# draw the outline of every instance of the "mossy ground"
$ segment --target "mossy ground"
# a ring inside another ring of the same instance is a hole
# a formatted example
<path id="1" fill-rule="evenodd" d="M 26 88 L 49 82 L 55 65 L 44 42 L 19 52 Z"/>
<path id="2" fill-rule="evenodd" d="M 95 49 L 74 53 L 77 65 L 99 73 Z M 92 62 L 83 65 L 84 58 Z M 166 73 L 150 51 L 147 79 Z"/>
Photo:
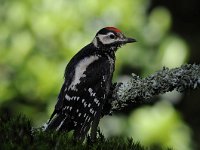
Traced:
<path id="1" fill-rule="evenodd" d="M 44 132 L 40 130 L 32 130 L 31 122 L 24 116 L 20 115 L 16 117 L 11 118 L 6 115 L 2 115 L 4 116 L 0 116 L 0 149 L 5 150 L 14 149 L 18 150 L 19 149 L 26 149 L 30 150 L 32 149 L 37 150 L 35 149 L 46 150 L 56 149 L 77 150 L 85 150 L 89 149 L 94 150 L 154 150 L 158 149 L 161 150 L 162 148 L 155 146 L 149 147 L 145 147 L 136 142 L 129 138 L 119 137 L 115 137 L 107 139 L 103 137 L 99 138 L 96 142 L 92 144 L 88 144 L 87 142 L 84 144 L 79 143 L 75 143 L 66 133 L 50 132 Z"/>

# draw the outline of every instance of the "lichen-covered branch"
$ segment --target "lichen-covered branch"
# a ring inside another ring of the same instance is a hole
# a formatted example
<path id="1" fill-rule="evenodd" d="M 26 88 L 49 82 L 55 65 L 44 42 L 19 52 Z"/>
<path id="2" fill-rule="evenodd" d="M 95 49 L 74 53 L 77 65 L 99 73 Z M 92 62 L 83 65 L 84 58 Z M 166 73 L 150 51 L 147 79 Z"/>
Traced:
<path id="1" fill-rule="evenodd" d="M 145 78 L 140 78 L 139 76 L 133 75 L 131 79 L 131 80 L 126 83 L 121 83 L 117 85 L 113 92 L 112 96 L 114 100 L 111 104 L 112 106 L 111 110 L 115 112 L 128 105 L 128 104 L 146 100 L 156 95 L 165 93 L 174 90 L 181 92 L 188 89 L 195 89 L 200 86 L 200 65 L 191 64 L 187 64 L 178 68 L 170 69 L 169 69 L 165 67 L 161 70 L 152 75 L 149 76 Z"/>

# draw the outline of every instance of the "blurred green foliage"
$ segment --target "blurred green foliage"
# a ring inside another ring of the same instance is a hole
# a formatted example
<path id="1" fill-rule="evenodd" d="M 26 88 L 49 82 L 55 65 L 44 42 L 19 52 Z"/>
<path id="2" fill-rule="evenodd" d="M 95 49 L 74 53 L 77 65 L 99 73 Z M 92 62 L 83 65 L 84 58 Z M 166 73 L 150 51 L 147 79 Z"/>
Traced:
<path id="1" fill-rule="evenodd" d="M 132 70 L 141 70 L 140 75 L 145 76 L 159 69 L 163 66 L 172 67 L 179 66 L 187 60 L 189 52 L 187 44 L 181 38 L 170 31 L 172 20 L 170 13 L 165 7 L 158 7 L 149 12 L 148 9 L 151 1 L 147 0 L 128 0 L 124 1 L 110 0 L 111 1 L 103 0 L 99 1 L 95 0 L 59 0 L 55 1 L 51 0 L 23 0 L 19 1 L 15 0 L 0 0 L 0 93 L 0 104 L 1 112 L 7 112 L 11 114 L 21 113 L 25 114 L 33 120 L 34 125 L 39 126 L 47 119 L 53 110 L 63 79 L 64 70 L 67 63 L 74 54 L 80 49 L 91 41 L 98 30 L 105 26 L 115 26 L 121 29 L 125 35 L 136 38 L 138 42 L 124 47 L 117 52 L 117 56 L 115 76 L 114 81 L 120 77 L 123 68 L 127 67 Z"/>
<path id="2" fill-rule="evenodd" d="M 146 146 L 153 145 L 161 145 L 164 147 L 172 147 L 177 150 L 190 150 L 192 147 L 191 135 L 191 131 L 187 125 L 183 122 L 180 115 L 173 107 L 169 102 L 165 101 L 161 101 L 152 106 L 145 106 L 137 109 L 133 112 L 128 117 L 123 115 L 117 116 L 116 115 L 103 118 L 100 124 L 101 128 L 103 132 L 106 137 L 117 136 L 122 135 L 131 137 L 135 140 L 141 142 L 141 144 Z"/>
<path id="3" fill-rule="evenodd" d="M 151 107 L 147 106 L 142 109 L 138 109 L 130 116 L 129 120 L 130 126 L 130 130 L 129 134 L 139 141 L 143 141 L 144 144 L 148 145 L 155 144 L 155 140 L 157 145 L 158 144 L 165 146 L 171 146 L 175 149 L 180 150 L 186 150 L 190 149 L 191 145 L 191 138 L 190 140 L 191 133 L 189 127 L 187 127 L 181 119 L 180 116 L 170 104 L 165 101 L 162 101 L 158 103 L 153 107 Z"/>

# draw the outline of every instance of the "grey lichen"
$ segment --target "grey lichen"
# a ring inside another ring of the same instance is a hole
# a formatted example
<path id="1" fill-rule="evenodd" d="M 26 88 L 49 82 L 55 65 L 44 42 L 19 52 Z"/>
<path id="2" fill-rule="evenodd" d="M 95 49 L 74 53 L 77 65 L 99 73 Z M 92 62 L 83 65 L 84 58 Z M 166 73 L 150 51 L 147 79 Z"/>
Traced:
<path id="1" fill-rule="evenodd" d="M 156 72 L 156 73 L 145 78 L 141 78 L 138 76 L 134 75 L 133 74 L 131 80 L 126 83 L 118 83 L 113 92 L 112 98 L 114 99 L 111 104 L 112 108 L 111 110 L 113 111 L 117 111 L 131 103 L 134 103 L 140 101 L 147 100 L 152 97 L 156 95 L 165 93 L 171 91 L 175 90 L 179 92 L 182 92 L 188 89 L 195 89 L 199 87 L 200 87 L 200 65 L 191 64 L 187 64 L 178 68 L 170 69 L 165 67 L 164 66 L 162 70 Z"/>

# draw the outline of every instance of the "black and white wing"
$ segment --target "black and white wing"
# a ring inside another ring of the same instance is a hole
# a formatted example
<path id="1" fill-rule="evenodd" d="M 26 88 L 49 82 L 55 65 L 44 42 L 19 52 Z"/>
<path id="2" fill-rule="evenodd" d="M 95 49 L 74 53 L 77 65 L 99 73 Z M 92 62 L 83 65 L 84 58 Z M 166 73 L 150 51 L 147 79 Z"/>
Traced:
<path id="1" fill-rule="evenodd" d="M 61 90 L 58 101 L 56 105 L 54 113 L 53 113 L 50 121 L 49 122 L 47 129 L 51 129 L 56 128 L 56 130 L 63 130 L 67 131 L 74 130 L 74 135 L 76 139 L 80 139 L 84 138 L 88 131 L 91 125 L 95 118 L 101 115 L 101 111 L 110 88 L 113 71 L 113 64 L 111 64 L 107 56 L 105 55 L 94 54 L 86 56 L 78 54 L 79 58 L 74 57 L 68 65 L 66 69 L 65 82 Z"/>

